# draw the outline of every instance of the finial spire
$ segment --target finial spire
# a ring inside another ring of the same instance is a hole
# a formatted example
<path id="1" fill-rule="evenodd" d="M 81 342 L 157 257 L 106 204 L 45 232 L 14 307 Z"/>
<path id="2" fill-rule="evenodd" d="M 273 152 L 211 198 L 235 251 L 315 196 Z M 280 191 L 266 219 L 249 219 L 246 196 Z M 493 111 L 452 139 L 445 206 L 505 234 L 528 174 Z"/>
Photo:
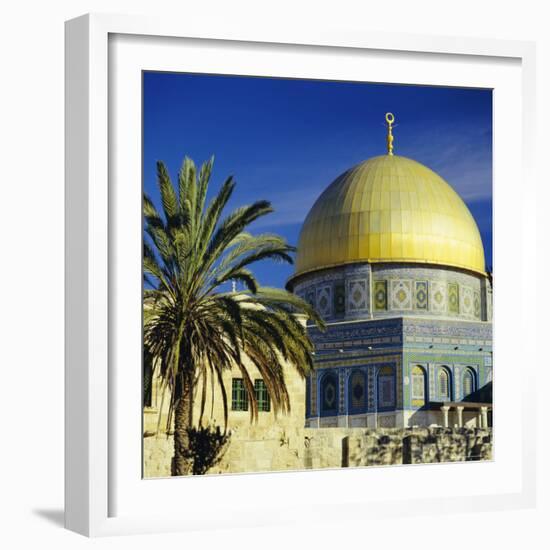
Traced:
<path id="1" fill-rule="evenodd" d="M 386 121 L 388 130 L 387 137 L 387 154 L 393 157 L 393 140 L 394 138 L 392 132 L 392 126 L 394 122 L 395 118 L 392 112 L 388 112 L 385 116 Z"/>

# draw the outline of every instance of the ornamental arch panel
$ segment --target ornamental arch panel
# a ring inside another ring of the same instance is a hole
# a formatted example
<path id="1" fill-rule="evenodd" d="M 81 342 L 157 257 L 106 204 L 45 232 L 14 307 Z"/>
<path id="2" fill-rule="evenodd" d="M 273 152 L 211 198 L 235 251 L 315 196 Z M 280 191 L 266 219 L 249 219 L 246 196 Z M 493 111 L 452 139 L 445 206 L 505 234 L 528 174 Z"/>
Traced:
<path id="1" fill-rule="evenodd" d="M 391 409 L 395 407 L 395 370 L 390 366 L 384 366 L 379 369 L 377 377 L 377 405 L 378 409 Z"/>
<path id="2" fill-rule="evenodd" d="M 355 369 L 351 373 L 348 380 L 348 414 L 359 414 L 367 411 L 367 382 L 366 373 L 359 369 Z"/>
<path id="3" fill-rule="evenodd" d="M 321 416 L 334 416 L 338 415 L 339 385 L 337 373 L 333 371 L 329 371 L 321 377 L 319 387 L 320 388 L 319 403 L 320 412 Z"/>
<path id="4" fill-rule="evenodd" d="M 469 396 L 477 390 L 476 376 L 474 370 L 469 367 L 464 370 L 462 377 L 462 394 L 464 398 Z"/>
<path id="5" fill-rule="evenodd" d="M 442 366 L 438 368 L 437 381 L 437 389 L 438 395 L 440 400 L 444 401 L 448 401 L 452 400 L 452 377 L 450 369 L 446 366 Z"/>
<path id="6" fill-rule="evenodd" d="M 419 365 L 415 365 L 411 371 L 411 403 L 413 407 L 421 407 L 425 405 L 427 393 L 427 377 L 425 368 Z"/>

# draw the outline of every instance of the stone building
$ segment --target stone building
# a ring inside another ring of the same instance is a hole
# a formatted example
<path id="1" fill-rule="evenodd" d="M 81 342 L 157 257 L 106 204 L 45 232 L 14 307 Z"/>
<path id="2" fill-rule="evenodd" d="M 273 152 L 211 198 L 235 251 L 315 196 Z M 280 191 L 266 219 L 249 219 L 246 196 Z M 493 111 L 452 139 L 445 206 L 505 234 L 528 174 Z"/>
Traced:
<path id="1" fill-rule="evenodd" d="M 388 153 L 362 162 L 337 177 L 318 198 L 305 220 L 299 239 L 295 272 L 286 287 L 311 303 L 328 323 L 325 333 L 312 326 L 308 329 L 315 346 L 315 369 L 304 382 L 290 365 L 283 365 L 291 406 L 291 414 L 274 416 L 263 380 L 251 365 L 260 411 L 257 423 L 251 424 L 246 395 L 239 370 L 225 373 L 224 385 L 230 399 L 229 428 L 233 436 L 225 457 L 212 473 L 259 471 L 414 462 L 413 455 L 420 461 L 469 460 L 473 456 L 490 457 L 492 414 L 492 284 L 485 270 L 484 251 L 478 227 L 462 198 L 439 175 L 416 161 L 393 154 L 392 115 L 388 113 Z M 144 451 L 144 473 L 146 477 L 169 476 L 172 451 L 172 438 L 160 437 L 156 426 L 163 427 L 165 410 L 155 382 L 144 419 Z M 224 418 L 219 394 L 207 403 L 208 422 L 219 425 Z M 434 454 L 433 445 L 447 450 L 441 456 Z"/>

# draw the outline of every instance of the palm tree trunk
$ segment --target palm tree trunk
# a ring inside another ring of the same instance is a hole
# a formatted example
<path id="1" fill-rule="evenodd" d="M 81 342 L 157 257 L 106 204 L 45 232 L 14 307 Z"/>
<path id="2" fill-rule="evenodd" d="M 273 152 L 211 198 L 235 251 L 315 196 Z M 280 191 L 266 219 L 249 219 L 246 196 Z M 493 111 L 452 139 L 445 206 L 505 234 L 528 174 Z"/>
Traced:
<path id="1" fill-rule="evenodd" d="M 174 453 L 172 471 L 173 476 L 189 475 L 191 473 L 193 464 L 190 451 L 190 443 L 188 429 L 192 427 L 193 394 L 192 381 L 192 375 L 185 375 L 183 386 L 180 396 L 175 409 L 174 424 Z"/>

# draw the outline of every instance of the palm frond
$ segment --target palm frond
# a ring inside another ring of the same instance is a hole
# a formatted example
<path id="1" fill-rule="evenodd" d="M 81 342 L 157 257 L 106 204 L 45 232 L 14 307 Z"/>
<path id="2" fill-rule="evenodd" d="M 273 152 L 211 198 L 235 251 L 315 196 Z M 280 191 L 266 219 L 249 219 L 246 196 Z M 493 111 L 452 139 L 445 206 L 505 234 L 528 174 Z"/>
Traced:
<path id="1" fill-rule="evenodd" d="M 178 225 L 180 214 L 180 210 L 176 193 L 173 186 L 165 164 L 159 161 L 157 164 L 157 176 L 163 209 L 166 220 L 168 230 Z"/>

